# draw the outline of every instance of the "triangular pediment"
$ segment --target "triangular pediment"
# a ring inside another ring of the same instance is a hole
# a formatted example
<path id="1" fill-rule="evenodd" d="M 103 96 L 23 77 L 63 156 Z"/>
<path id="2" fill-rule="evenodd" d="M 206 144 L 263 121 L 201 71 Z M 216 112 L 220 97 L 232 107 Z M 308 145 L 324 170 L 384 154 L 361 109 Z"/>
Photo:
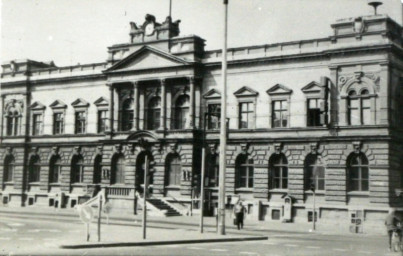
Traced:
<path id="1" fill-rule="evenodd" d="M 312 81 L 301 89 L 304 93 L 319 93 L 325 88 L 322 86 L 318 83 L 314 81 Z"/>
<path id="2" fill-rule="evenodd" d="M 292 92 L 292 90 L 285 86 L 281 84 L 276 84 L 268 90 L 266 92 L 270 95 L 274 95 L 287 94 L 291 94 Z"/>
<path id="3" fill-rule="evenodd" d="M 245 86 L 241 88 L 235 92 L 234 93 L 235 96 L 238 97 L 256 97 L 258 94 L 258 92 L 246 86 Z"/>
<path id="4" fill-rule="evenodd" d="M 31 103 L 30 109 L 33 110 L 42 110 L 46 108 L 46 106 L 41 103 L 37 101 L 35 102 L 32 104 Z"/>
<path id="5" fill-rule="evenodd" d="M 104 72 L 122 71 L 137 70 L 152 69 L 169 67 L 173 67 L 189 65 L 190 63 L 183 59 L 173 55 L 152 47 L 148 46 L 144 46 L 131 54 L 122 60 L 118 62 Z"/>
<path id="6" fill-rule="evenodd" d="M 94 104 L 97 106 L 106 106 L 110 103 L 105 99 L 107 98 L 101 97 L 95 101 Z"/>
<path id="7" fill-rule="evenodd" d="M 221 93 L 215 89 L 212 89 L 210 90 L 203 95 L 203 98 L 207 99 L 220 98 L 221 98 Z"/>
<path id="8" fill-rule="evenodd" d="M 76 99 L 73 103 L 72 101 L 71 105 L 74 107 L 88 107 L 89 105 L 89 103 L 81 98 Z"/>
<path id="9" fill-rule="evenodd" d="M 57 108 L 66 108 L 67 106 L 65 103 L 60 100 L 56 100 L 49 106 L 54 109 Z"/>

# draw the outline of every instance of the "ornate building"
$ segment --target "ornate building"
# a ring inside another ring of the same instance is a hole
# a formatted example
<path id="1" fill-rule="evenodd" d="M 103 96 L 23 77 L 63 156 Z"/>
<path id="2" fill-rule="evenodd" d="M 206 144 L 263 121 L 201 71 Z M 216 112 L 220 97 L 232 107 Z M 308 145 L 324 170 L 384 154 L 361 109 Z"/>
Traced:
<path id="1" fill-rule="evenodd" d="M 201 147 L 206 146 L 206 213 L 213 214 L 218 196 L 218 157 L 219 131 L 221 50 L 204 51 L 205 40 L 197 36 L 179 36 L 179 21 L 172 22 L 170 16 L 161 24 L 150 14 L 142 25 L 131 23 L 130 42 L 109 47 L 107 62 L 64 67 L 30 60 L 16 60 L 2 64 L 1 83 L 1 145 L 0 150 L 1 204 L 9 206 L 69 208 L 89 198 L 96 184 L 106 188 L 113 208 L 132 212 L 136 207 L 135 194 L 143 195 L 144 165 L 146 158 L 154 164 L 150 178 L 150 207 L 157 212 L 165 205 L 184 215 L 192 199 L 198 199 L 201 180 Z M 228 49 L 228 136 L 226 183 L 227 205 L 233 204 L 239 197 L 248 205 L 248 217 L 265 221 L 272 220 L 302 222 L 312 221 L 313 209 L 312 183 L 315 187 L 317 221 L 335 223 L 346 229 L 356 218 L 361 219 L 358 229 L 379 226 L 389 208 L 395 207 L 403 211 L 403 201 L 397 194 L 403 186 L 403 47 L 402 27 L 385 15 L 377 15 L 340 20 L 331 25 L 335 33 L 325 38 Z"/>

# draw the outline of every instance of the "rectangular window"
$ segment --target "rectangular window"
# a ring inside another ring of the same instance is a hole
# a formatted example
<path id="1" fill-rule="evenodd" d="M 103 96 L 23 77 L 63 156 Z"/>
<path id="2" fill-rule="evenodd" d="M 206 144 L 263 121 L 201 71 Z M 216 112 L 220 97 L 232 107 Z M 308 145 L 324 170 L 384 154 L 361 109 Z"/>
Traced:
<path id="1" fill-rule="evenodd" d="M 56 135 L 59 134 L 63 134 L 64 130 L 64 117 L 63 113 L 55 113 L 54 116 L 54 123 L 53 128 L 54 126 L 54 132 L 52 132 Z"/>
<path id="2" fill-rule="evenodd" d="M 239 128 L 242 129 L 249 129 L 253 128 L 253 113 L 254 115 L 253 107 L 253 103 L 251 102 L 243 102 L 245 103 L 240 103 L 239 108 Z"/>
<path id="3" fill-rule="evenodd" d="M 42 116 L 43 118 L 42 114 L 34 114 L 33 117 L 33 127 L 32 134 L 34 135 L 38 135 L 42 134 L 42 125 L 43 121 Z"/>
<path id="4" fill-rule="evenodd" d="M 363 123 L 364 125 L 372 123 L 371 122 L 371 114 L 370 103 L 370 99 L 368 98 L 364 99 L 362 99 L 362 117 Z"/>
<path id="5" fill-rule="evenodd" d="M 349 109 L 350 115 L 349 117 L 350 125 L 361 125 L 361 120 L 360 111 L 359 106 L 360 108 L 360 99 L 356 98 L 355 99 L 351 99 L 350 102 Z"/>
<path id="6" fill-rule="evenodd" d="M 98 133 L 102 133 L 106 131 L 108 128 L 108 111 L 106 110 L 99 110 L 98 113 Z"/>
<path id="7" fill-rule="evenodd" d="M 209 104 L 208 107 L 208 121 L 207 119 L 208 125 L 208 129 L 214 129 L 212 130 L 219 129 L 220 129 L 220 124 L 221 108 L 221 104 Z"/>
<path id="8" fill-rule="evenodd" d="M 273 101 L 272 106 L 272 126 L 273 128 L 280 127 L 287 127 L 288 125 L 288 119 L 287 115 L 288 111 L 288 102 L 285 100 Z"/>
<path id="9" fill-rule="evenodd" d="M 323 104 L 323 100 L 319 99 L 308 99 L 307 120 L 307 126 L 312 127 L 316 126 L 320 126 L 324 125 L 321 123 L 321 104 Z"/>
<path id="10" fill-rule="evenodd" d="M 78 134 L 83 134 L 85 133 L 86 123 L 86 118 L 85 113 L 84 111 L 80 111 L 75 113 L 75 133 Z"/>

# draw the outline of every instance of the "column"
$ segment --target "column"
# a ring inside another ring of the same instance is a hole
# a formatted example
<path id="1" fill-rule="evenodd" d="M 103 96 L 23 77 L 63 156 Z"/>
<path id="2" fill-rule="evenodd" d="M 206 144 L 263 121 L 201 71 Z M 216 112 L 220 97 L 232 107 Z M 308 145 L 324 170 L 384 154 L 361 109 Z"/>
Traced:
<path id="1" fill-rule="evenodd" d="M 189 77 L 190 95 L 190 102 L 189 117 L 190 119 L 189 128 L 192 129 L 194 128 L 194 124 L 195 108 L 194 104 L 195 100 L 195 92 L 194 77 L 192 76 L 190 77 Z"/>
<path id="2" fill-rule="evenodd" d="M 380 91 L 376 93 L 378 93 L 377 102 L 376 111 L 377 111 L 376 116 L 376 120 L 377 120 L 376 124 L 389 124 L 390 118 L 390 105 L 391 99 L 390 101 L 391 96 L 389 88 L 391 88 L 390 67 L 388 62 L 385 62 L 380 64 L 381 67 L 380 78 Z"/>
<path id="3" fill-rule="evenodd" d="M 166 123 L 165 127 L 168 129 L 171 129 L 172 127 L 171 121 L 172 109 L 171 110 L 172 104 L 172 88 L 168 88 L 168 90 L 166 90 Z"/>
<path id="4" fill-rule="evenodd" d="M 139 107 L 138 100 L 138 81 L 135 81 L 133 84 L 134 91 L 133 96 L 134 103 L 133 106 L 133 124 L 132 131 L 137 131 L 138 129 L 138 105 Z"/>
<path id="5" fill-rule="evenodd" d="M 165 122 L 166 112 L 166 81 L 165 79 L 161 79 L 160 81 L 161 85 L 161 108 L 160 125 L 160 130 L 165 130 L 166 128 Z"/>
<path id="6" fill-rule="evenodd" d="M 141 89 L 139 93 L 139 122 L 138 124 L 140 129 L 145 130 L 147 129 L 144 118 L 145 112 L 144 108 L 145 106 L 145 100 L 144 89 Z"/>
<path id="7" fill-rule="evenodd" d="M 0 119 L 1 117 L 0 124 L 0 137 L 3 137 L 4 136 L 4 132 L 2 131 L 4 131 L 5 113 L 4 108 L 5 104 L 4 103 L 5 99 L 5 95 L 1 95 L 0 101 L 1 99 L 0 108 L 1 108 L 0 111 Z"/>
<path id="8" fill-rule="evenodd" d="M 113 84 L 108 84 L 110 93 L 110 102 L 108 108 L 109 106 L 108 112 L 109 110 L 109 130 L 111 135 L 113 134 L 114 128 L 114 107 L 113 109 L 114 103 L 114 89 Z"/>

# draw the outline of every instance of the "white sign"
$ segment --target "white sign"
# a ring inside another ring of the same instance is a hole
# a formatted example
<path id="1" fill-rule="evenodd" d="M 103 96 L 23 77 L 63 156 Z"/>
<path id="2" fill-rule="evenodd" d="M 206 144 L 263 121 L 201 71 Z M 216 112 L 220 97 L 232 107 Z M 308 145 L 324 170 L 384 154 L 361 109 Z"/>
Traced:
<path id="1" fill-rule="evenodd" d="M 82 205 L 84 206 L 79 205 L 81 206 L 77 206 L 77 208 L 81 221 L 83 221 L 85 223 L 90 223 L 93 217 L 93 212 L 91 207 L 87 205 Z"/>

